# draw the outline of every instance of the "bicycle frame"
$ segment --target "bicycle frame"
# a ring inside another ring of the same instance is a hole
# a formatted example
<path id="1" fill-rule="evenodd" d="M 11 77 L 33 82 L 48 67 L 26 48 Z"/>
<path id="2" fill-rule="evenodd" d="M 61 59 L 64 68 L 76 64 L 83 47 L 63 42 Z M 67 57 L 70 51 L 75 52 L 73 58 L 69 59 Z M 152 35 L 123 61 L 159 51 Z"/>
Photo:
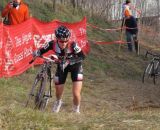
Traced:
<path id="1" fill-rule="evenodd" d="M 26 107 L 31 99 L 31 97 L 35 97 L 35 108 L 37 108 L 41 110 L 44 110 L 48 102 L 49 98 L 53 97 L 52 96 L 52 79 L 53 79 L 51 71 L 52 65 L 52 63 L 55 63 L 55 61 L 47 57 L 42 56 L 39 58 L 43 58 L 45 60 L 40 69 L 40 70 L 37 74 L 34 82 L 32 86 L 32 88 L 29 94 L 29 97 L 26 104 Z M 36 58 L 33 59 L 29 62 L 30 64 L 34 62 Z M 46 86 L 48 79 L 49 81 L 49 86 L 50 87 L 46 88 L 48 86 Z M 36 89 L 36 87 L 37 89 L 37 91 L 36 94 L 34 94 Z M 38 85 L 38 82 L 40 82 L 40 85 Z M 45 89 L 47 89 L 47 94 L 45 90 Z M 39 87 L 38 89 L 37 87 L 38 87 Z"/>
<path id="2" fill-rule="evenodd" d="M 44 96 L 52 97 L 52 94 L 51 94 L 51 80 L 52 80 L 52 77 L 51 77 L 51 63 L 46 61 L 43 64 L 41 69 L 41 72 L 40 73 L 43 75 L 43 78 L 45 75 L 44 74 L 45 72 L 47 72 L 47 77 L 49 78 L 49 90 L 50 90 L 50 92 L 49 95 L 44 95 Z M 50 96 L 49 96 L 50 95 Z"/>

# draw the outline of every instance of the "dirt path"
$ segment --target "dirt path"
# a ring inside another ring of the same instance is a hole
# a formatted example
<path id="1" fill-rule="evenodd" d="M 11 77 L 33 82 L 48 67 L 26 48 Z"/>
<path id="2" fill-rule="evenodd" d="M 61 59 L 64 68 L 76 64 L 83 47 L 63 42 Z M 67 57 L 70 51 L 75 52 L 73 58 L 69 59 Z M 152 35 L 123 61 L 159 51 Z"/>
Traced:
<path id="1" fill-rule="evenodd" d="M 160 84 L 154 85 L 152 84 L 154 83 L 146 83 L 144 84 L 140 81 L 126 80 L 128 81 L 121 79 L 116 79 L 108 78 L 102 83 L 96 83 L 96 81 L 95 81 L 92 83 L 94 87 L 92 87 L 92 91 L 94 91 L 89 95 L 91 95 L 95 103 L 100 106 L 105 105 L 111 109 L 117 110 L 122 109 L 144 109 L 150 107 L 155 108 L 160 107 Z"/>

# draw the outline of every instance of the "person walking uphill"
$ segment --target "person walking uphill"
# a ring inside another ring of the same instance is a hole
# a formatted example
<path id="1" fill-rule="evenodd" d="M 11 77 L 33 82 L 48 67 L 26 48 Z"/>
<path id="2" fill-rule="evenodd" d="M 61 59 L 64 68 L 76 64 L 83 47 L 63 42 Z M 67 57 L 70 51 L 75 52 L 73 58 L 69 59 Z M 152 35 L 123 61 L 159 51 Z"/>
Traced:
<path id="1" fill-rule="evenodd" d="M 25 21 L 29 18 L 29 11 L 28 7 L 25 3 L 24 4 L 22 0 L 14 0 L 10 2 L 6 5 L 6 6 L 2 11 L 1 15 L 3 16 L 1 17 L 8 17 L 8 24 L 13 25 L 19 24 Z"/>
<path id="2" fill-rule="evenodd" d="M 67 27 L 63 26 L 59 26 L 55 31 L 56 40 L 51 41 L 47 43 L 44 47 L 37 50 L 33 52 L 33 57 L 41 56 L 42 55 L 47 52 L 47 51 L 52 50 L 54 55 L 56 55 L 57 59 L 53 59 L 57 61 L 57 67 L 55 75 L 55 81 L 54 79 L 55 84 L 56 96 L 56 100 L 53 106 L 53 112 L 59 112 L 62 104 L 62 97 L 64 89 L 64 85 L 67 77 L 68 72 L 70 72 L 73 85 L 72 84 L 73 103 L 73 112 L 80 113 L 80 109 L 81 93 L 83 77 L 83 73 L 82 62 L 84 60 L 85 56 L 83 52 L 76 42 L 70 40 L 70 35 L 71 35 L 70 31 Z"/>
<path id="3" fill-rule="evenodd" d="M 126 31 L 126 37 L 128 48 L 128 49 L 131 53 L 133 50 L 133 45 L 134 43 L 134 47 L 137 54 L 139 53 L 139 48 L 137 36 L 138 34 L 138 27 L 136 19 L 132 14 L 131 10 L 130 9 L 130 5 L 131 1 L 130 0 L 126 0 L 125 4 L 123 6 L 123 15 L 125 20 L 123 21 L 125 21 Z"/>

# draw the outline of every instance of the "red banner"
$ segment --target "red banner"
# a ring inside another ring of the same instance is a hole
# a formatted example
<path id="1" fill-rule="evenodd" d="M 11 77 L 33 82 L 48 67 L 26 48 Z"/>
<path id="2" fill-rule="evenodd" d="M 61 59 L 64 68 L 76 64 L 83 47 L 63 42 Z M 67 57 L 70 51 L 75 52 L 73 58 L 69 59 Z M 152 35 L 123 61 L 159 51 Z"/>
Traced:
<path id="1" fill-rule="evenodd" d="M 77 42 L 84 52 L 87 53 L 89 52 L 89 45 L 87 41 L 86 32 L 86 18 L 79 22 L 73 23 L 66 23 L 56 20 L 47 23 L 38 21 L 37 19 L 32 18 L 21 24 L 9 26 L 3 26 L 3 24 L 0 24 L 0 65 L 1 63 L 0 70 L 0 77 L 9 77 L 20 74 L 27 70 L 32 65 L 29 65 L 29 62 L 32 58 L 32 51 L 36 49 L 42 47 L 45 43 L 55 39 L 54 31 L 58 26 L 63 25 L 67 26 L 71 31 L 71 40 L 77 41 Z M 35 62 L 39 64 L 40 61 Z"/>
<path id="2" fill-rule="evenodd" d="M 0 25 L 0 77 L 2 77 L 2 72 L 3 60 L 2 61 L 3 57 L 2 52 L 3 54 L 2 50 L 3 36 L 3 26 L 1 22 Z"/>

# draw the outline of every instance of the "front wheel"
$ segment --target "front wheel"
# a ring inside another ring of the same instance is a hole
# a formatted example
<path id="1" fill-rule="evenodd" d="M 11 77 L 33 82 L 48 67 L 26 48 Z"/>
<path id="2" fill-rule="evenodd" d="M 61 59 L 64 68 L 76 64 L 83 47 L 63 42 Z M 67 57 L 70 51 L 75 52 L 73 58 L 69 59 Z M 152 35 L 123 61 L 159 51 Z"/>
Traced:
<path id="1" fill-rule="evenodd" d="M 51 90 L 52 85 L 53 81 L 53 76 L 51 76 L 51 71 L 50 70 L 47 72 L 45 85 L 46 86 L 43 91 L 43 97 L 39 105 L 39 109 L 41 110 L 45 110 L 45 109 L 47 106 L 50 98 L 52 97 Z"/>
<path id="2" fill-rule="evenodd" d="M 144 82 L 148 77 L 148 79 L 151 78 L 153 79 L 153 83 L 156 84 L 157 75 L 159 70 L 159 61 L 158 60 L 154 60 L 150 62 L 145 69 L 144 73 L 143 74 L 142 80 L 143 84 Z"/>
<path id="3" fill-rule="evenodd" d="M 39 105 L 39 110 L 40 110 L 44 111 L 48 104 L 49 100 L 50 97 L 46 95 L 45 94 Z"/>
<path id="4" fill-rule="evenodd" d="M 35 90 L 37 85 L 38 87 L 38 83 L 39 83 L 41 78 L 39 74 L 38 73 L 35 79 L 31 89 L 29 93 L 27 101 L 25 105 L 25 107 L 27 107 L 33 103 L 31 103 L 34 99 L 35 101 Z"/>
<path id="5" fill-rule="evenodd" d="M 40 84 L 37 86 L 35 100 L 35 108 L 40 109 L 41 109 L 41 106 L 43 105 L 41 105 L 43 101 L 43 98 L 45 93 L 44 90 L 45 92 L 46 82 L 46 78 L 44 77 L 42 77 L 40 81 Z"/>
<path id="6" fill-rule="evenodd" d="M 26 105 L 26 107 L 30 105 L 30 106 L 34 108 L 39 109 L 41 108 L 41 106 L 45 92 L 43 91 L 45 91 L 46 83 L 46 74 L 41 73 L 37 74 L 37 75 L 32 86 L 32 90 L 31 88 L 27 101 L 25 107 Z"/>
<path id="7" fill-rule="evenodd" d="M 146 79 L 151 78 L 153 76 L 154 64 L 153 62 L 150 62 L 145 69 L 142 77 L 142 82 L 144 83 Z"/>

